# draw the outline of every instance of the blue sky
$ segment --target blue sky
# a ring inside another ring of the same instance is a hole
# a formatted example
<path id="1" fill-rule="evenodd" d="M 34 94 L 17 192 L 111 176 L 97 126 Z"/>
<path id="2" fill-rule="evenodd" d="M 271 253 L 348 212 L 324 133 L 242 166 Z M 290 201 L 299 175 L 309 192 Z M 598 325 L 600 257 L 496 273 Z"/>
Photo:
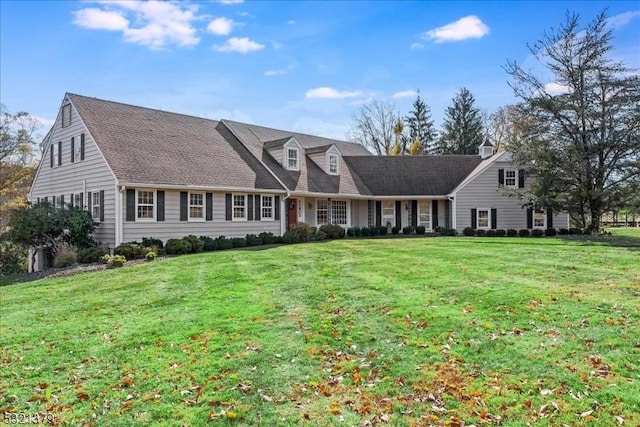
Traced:
<path id="1" fill-rule="evenodd" d="M 329 1 L 307 2 L 228 1 L 206 2 L 75 1 L 31 1 L 0 0 L 0 100 L 10 112 L 26 111 L 39 118 L 46 127 L 53 122 L 64 93 L 68 92 L 215 119 L 224 118 L 343 139 L 355 112 L 365 101 L 389 99 L 404 116 L 411 108 L 417 89 L 430 107 L 437 127 L 456 92 L 463 86 L 472 90 L 478 106 L 489 112 L 514 101 L 503 67 L 508 59 L 527 64 L 532 62 L 526 45 L 538 39 L 545 30 L 563 23 L 566 11 L 578 12 L 586 23 L 607 7 L 614 35 L 615 57 L 635 68 L 640 68 L 640 1 L 513 1 L 487 2 Z"/>

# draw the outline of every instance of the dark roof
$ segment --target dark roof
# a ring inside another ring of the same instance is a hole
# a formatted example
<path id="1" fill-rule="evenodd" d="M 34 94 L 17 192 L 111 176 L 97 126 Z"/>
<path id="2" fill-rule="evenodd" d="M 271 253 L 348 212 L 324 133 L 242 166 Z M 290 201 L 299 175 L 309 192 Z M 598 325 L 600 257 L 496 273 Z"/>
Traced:
<path id="1" fill-rule="evenodd" d="M 309 148 L 304 151 L 308 154 L 320 153 L 325 152 L 334 145 L 332 143 L 331 145 L 327 145 Z"/>
<path id="2" fill-rule="evenodd" d="M 343 159 L 353 174 L 358 176 L 365 183 L 372 195 L 381 196 L 410 196 L 423 195 L 427 196 L 442 195 L 447 195 L 471 173 L 482 161 L 479 155 L 445 155 L 443 156 L 344 156 Z"/>
<path id="3" fill-rule="evenodd" d="M 118 179 L 125 182 L 138 183 L 247 188 L 283 189 L 275 178 L 237 139 L 222 134 L 229 131 L 217 121 L 71 94 L 67 94 Z"/>
<path id="4" fill-rule="evenodd" d="M 494 145 L 490 142 L 488 138 L 486 138 L 483 143 L 482 146 L 487 147 L 493 147 Z"/>

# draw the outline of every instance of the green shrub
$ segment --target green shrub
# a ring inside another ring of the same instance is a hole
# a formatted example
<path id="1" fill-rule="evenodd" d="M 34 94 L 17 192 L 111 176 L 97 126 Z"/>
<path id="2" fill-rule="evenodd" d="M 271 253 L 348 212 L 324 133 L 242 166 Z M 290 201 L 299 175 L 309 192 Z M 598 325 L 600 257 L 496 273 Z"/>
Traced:
<path id="1" fill-rule="evenodd" d="M 385 226 L 381 226 L 380 228 L 379 226 L 379 235 L 381 235 L 383 236 L 387 234 L 389 230 L 389 228 Z"/>
<path id="2" fill-rule="evenodd" d="M 225 250 L 233 248 L 233 245 L 230 239 L 227 239 L 223 234 L 215 239 L 217 242 L 218 248 L 221 250 Z"/>
<path id="3" fill-rule="evenodd" d="M 235 238 L 230 238 L 229 241 L 231 242 L 232 248 L 238 248 L 245 247 L 247 246 L 247 242 L 245 238 L 237 237 Z"/>
<path id="4" fill-rule="evenodd" d="M 148 251 L 145 256 L 146 260 L 150 262 L 155 260 L 157 256 L 157 253 L 153 251 Z"/>
<path id="5" fill-rule="evenodd" d="M 194 253 L 202 252 L 204 246 L 204 242 L 194 235 L 189 235 L 184 237 L 181 239 L 189 243 L 190 247 L 189 251 L 187 252 Z"/>
<path id="6" fill-rule="evenodd" d="M 183 239 L 168 239 L 165 245 L 165 250 L 167 254 L 179 255 L 184 254 L 191 252 L 192 247 L 191 243 L 187 240 Z"/>
<path id="7" fill-rule="evenodd" d="M 581 235 L 583 234 L 583 230 L 579 228 L 570 228 L 569 230 L 569 234 L 574 235 Z"/>
<path id="8" fill-rule="evenodd" d="M 529 237 L 531 233 L 530 232 L 528 229 L 520 229 L 518 233 L 520 237 Z"/>
<path id="9" fill-rule="evenodd" d="M 378 226 L 373 226 L 369 228 L 370 235 L 373 236 L 378 236 L 380 233 L 380 227 Z"/>
<path id="10" fill-rule="evenodd" d="M 457 231 L 455 230 L 457 229 L 444 227 L 440 229 L 440 234 L 443 236 L 455 236 L 457 235 Z"/>
<path id="11" fill-rule="evenodd" d="M 518 231 L 514 229 L 508 229 L 506 233 L 508 237 L 513 237 L 518 236 Z"/>
<path id="12" fill-rule="evenodd" d="M 504 237 L 506 235 L 506 231 L 503 229 L 500 229 L 496 230 L 496 236 L 500 237 Z"/>
<path id="13" fill-rule="evenodd" d="M 413 231 L 411 226 L 405 226 L 407 227 L 403 227 L 402 231 L 404 235 L 412 234 L 410 233 Z"/>
<path id="14" fill-rule="evenodd" d="M 102 258 L 107 252 L 103 248 L 99 247 L 94 247 L 90 248 L 84 249 L 78 251 L 77 258 L 78 262 L 82 264 L 94 263 L 99 262 Z"/>
<path id="15" fill-rule="evenodd" d="M 350 237 L 356 237 L 357 233 L 357 231 L 355 231 L 359 229 L 359 227 L 349 227 L 347 230 L 347 236 Z"/>
<path id="16" fill-rule="evenodd" d="M 371 236 L 370 228 L 368 227 L 362 227 L 360 231 L 361 231 L 361 236 L 363 237 L 367 237 Z"/>
<path id="17" fill-rule="evenodd" d="M 416 233 L 416 234 L 423 235 L 425 234 L 426 230 L 426 228 L 424 226 L 420 225 L 418 227 L 417 225 L 415 229 Z"/>
<path id="18" fill-rule="evenodd" d="M 531 233 L 532 236 L 535 237 L 540 237 L 544 236 L 544 231 L 541 229 L 533 229 Z"/>
<path id="19" fill-rule="evenodd" d="M 203 244 L 203 251 L 214 251 L 219 249 L 217 241 L 212 238 L 213 237 L 205 236 L 200 236 L 199 239 Z"/>
<path id="20" fill-rule="evenodd" d="M 65 247 L 61 247 L 57 252 L 54 259 L 54 268 L 62 268 L 66 267 L 71 266 L 77 263 L 77 252 L 71 248 Z"/>
<path id="21" fill-rule="evenodd" d="M 491 229 L 486 231 L 486 236 L 489 237 L 496 237 L 497 235 L 497 234 L 496 230 Z"/>
<path id="22" fill-rule="evenodd" d="M 274 236 L 274 234 L 270 232 L 263 232 L 258 235 L 258 236 L 261 240 L 263 245 L 264 244 L 271 244 L 278 243 L 278 237 L 280 236 Z"/>
<path id="23" fill-rule="evenodd" d="M 17 244 L 9 240 L 2 239 L 0 242 L 0 275 L 22 273 L 27 271 L 28 261 L 28 250 L 25 246 Z"/>
<path id="24" fill-rule="evenodd" d="M 345 231 L 341 226 L 337 225 L 325 224 L 327 225 L 322 225 L 319 230 L 319 231 L 325 233 L 328 239 L 337 239 L 344 238 L 345 236 Z"/>
<path id="25" fill-rule="evenodd" d="M 483 237 L 487 235 L 487 231 L 483 229 L 480 229 L 476 230 L 476 236 L 481 237 Z"/>
<path id="26" fill-rule="evenodd" d="M 285 233 L 282 240 L 286 243 L 302 243 L 310 241 L 314 236 L 316 231 L 314 227 L 304 223 L 299 223 L 291 226 Z"/>
<path id="27" fill-rule="evenodd" d="M 558 230 L 558 234 L 561 235 L 569 235 L 569 230 L 565 228 L 561 228 Z"/>
<path id="28" fill-rule="evenodd" d="M 147 238 L 142 238 L 142 242 L 141 245 L 148 248 L 153 247 L 161 249 L 163 248 L 163 244 L 162 240 L 151 237 Z"/>
<path id="29" fill-rule="evenodd" d="M 123 266 L 126 262 L 126 257 L 122 255 L 113 255 L 113 256 L 106 254 L 103 258 L 109 268 L 118 268 Z"/>
<path id="30" fill-rule="evenodd" d="M 246 246 L 258 246 L 263 244 L 262 240 L 258 235 L 252 234 L 248 234 L 245 236 Z"/>
<path id="31" fill-rule="evenodd" d="M 545 235 L 551 237 L 556 236 L 557 234 L 557 232 L 555 228 L 549 228 L 545 230 Z"/>
<path id="32" fill-rule="evenodd" d="M 116 255 L 121 255 L 130 260 L 135 259 L 142 259 L 145 257 L 146 251 L 143 246 L 136 242 L 130 242 L 128 243 L 124 243 L 115 248 L 114 253 Z"/>
<path id="33" fill-rule="evenodd" d="M 392 227 L 392 231 L 391 229 L 393 235 L 398 235 L 401 230 L 401 228 L 397 226 Z"/>
<path id="34" fill-rule="evenodd" d="M 466 236 L 472 236 L 476 235 L 476 230 L 471 227 L 465 227 L 463 230 L 463 235 Z"/>
<path id="35" fill-rule="evenodd" d="M 329 238 L 327 234 L 323 231 L 319 231 L 313 236 L 312 240 L 315 241 L 321 241 L 326 240 Z"/>

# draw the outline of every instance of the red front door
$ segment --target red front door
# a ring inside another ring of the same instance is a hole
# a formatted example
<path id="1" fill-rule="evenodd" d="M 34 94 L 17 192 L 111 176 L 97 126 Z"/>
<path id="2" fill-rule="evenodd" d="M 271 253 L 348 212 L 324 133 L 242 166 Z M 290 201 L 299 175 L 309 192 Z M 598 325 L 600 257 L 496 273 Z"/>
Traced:
<path id="1" fill-rule="evenodd" d="M 297 223 L 297 199 L 293 199 L 291 198 L 287 200 L 288 204 L 288 214 L 287 219 L 288 217 L 288 222 L 287 224 L 289 228 L 292 225 Z"/>

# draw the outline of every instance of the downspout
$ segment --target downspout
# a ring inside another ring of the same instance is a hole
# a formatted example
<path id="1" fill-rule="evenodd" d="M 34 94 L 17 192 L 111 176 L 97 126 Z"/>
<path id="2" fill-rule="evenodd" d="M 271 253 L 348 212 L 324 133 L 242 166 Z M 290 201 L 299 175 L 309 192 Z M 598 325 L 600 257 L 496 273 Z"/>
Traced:
<path id="1" fill-rule="evenodd" d="M 115 187 L 115 247 L 119 246 L 122 242 L 123 236 L 122 211 L 122 194 L 125 188 L 124 186 L 120 186 L 116 180 Z"/>
<path id="2" fill-rule="evenodd" d="M 288 210 L 285 210 L 285 209 L 287 205 L 286 200 L 290 198 L 291 196 L 291 192 L 285 185 L 286 195 L 282 198 L 281 203 L 281 207 L 280 209 L 282 214 L 281 215 L 280 221 L 281 233 L 282 237 L 285 234 L 286 230 L 286 219 L 288 214 Z"/>
<path id="3" fill-rule="evenodd" d="M 451 223 L 453 229 L 457 229 L 457 209 L 455 196 L 448 195 L 447 199 L 452 203 L 452 225 Z"/>

